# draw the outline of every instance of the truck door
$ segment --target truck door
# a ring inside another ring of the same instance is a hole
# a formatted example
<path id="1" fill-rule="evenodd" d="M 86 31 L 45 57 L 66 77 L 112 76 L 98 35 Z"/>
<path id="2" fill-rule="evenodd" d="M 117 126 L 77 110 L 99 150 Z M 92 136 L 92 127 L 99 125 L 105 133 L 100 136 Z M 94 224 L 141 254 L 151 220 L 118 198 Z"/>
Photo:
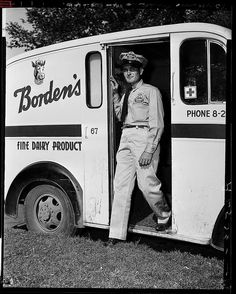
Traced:
<path id="1" fill-rule="evenodd" d="M 171 34 L 171 57 L 172 99 L 171 103 L 172 143 L 172 201 L 173 219 L 176 225 L 178 234 L 187 235 L 195 239 L 209 240 L 217 216 L 224 204 L 225 139 L 226 93 L 226 39 L 215 34 L 191 32 Z"/>
<path id="2" fill-rule="evenodd" d="M 84 155 L 85 180 L 84 195 L 84 216 L 86 225 L 92 225 L 97 224 L 101 226 L 108 225 L 109 220 L 108 173 L 108 145 L 107 122 L 107 89 L 105 85 L 104 77 L 106 73 L 106 61 L 105 50 L 102 50 L 100 44 L 96 44 L 92 45 L 89 45 L 89 49 L 86 48 L 85 57 L 85 86 L 86 98 L 83 116 L 84 120 L 83 129 L 84 139 L 83 137 Z"/>

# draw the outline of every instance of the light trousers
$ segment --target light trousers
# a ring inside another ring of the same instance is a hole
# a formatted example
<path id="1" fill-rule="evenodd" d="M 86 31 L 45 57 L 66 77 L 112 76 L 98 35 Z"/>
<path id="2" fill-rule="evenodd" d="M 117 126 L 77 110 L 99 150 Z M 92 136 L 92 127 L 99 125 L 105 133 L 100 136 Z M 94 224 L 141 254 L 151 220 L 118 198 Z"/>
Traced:
<path id="1" fill-rule="evenodd" d="M 127 231 L 131 202 L 131 198 L 135 183 L 136 176 L 139 189 L 141 190 L 146 200 L 153 211 L 158 216 L 157 208 L 156 204 L 164 202 L 163 194 L 161 190 L 161 183 L 156 174 L 159 160 L 160 146 L 156 150 L 153 155 L 151 164 L 149 166 L 141 167 L 138 162 L 142 153 L 144 152 L 147 142 L 148 128 L 128 128 L 123 129 L 119 148 L 116 157 L 117 163 L 114 181 L 114 196 L 111 216 L 109 238 L 125 240 L 127 235 Z"/>

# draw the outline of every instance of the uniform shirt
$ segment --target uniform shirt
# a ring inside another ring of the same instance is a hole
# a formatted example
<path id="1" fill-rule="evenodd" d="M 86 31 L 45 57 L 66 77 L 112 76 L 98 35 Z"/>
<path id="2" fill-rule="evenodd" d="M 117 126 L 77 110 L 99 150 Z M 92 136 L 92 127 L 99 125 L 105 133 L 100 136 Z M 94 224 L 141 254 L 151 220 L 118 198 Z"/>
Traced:
<path id="1" fill-rule="evenodd" d="M 128 113 L 125 120 L 124 125 L 146 125 L 149 129 L 147 144 L 145 150 L 146 152 L 153 153 L 156 149 L 161 138 L 163 132 L 164 126 L 164 113 L 161 95 L 159 89 L 149 84 L 143 83 L 143 80 L 140 80 L 136 86 L 130 93 L 128 100 Z M 114 109 L 118 120 L 120 120 L 124 98 L 124 94 L 120 100 L 118 93 L 117 95 L 115 93 L 113 103 L 114 101 Z"/>

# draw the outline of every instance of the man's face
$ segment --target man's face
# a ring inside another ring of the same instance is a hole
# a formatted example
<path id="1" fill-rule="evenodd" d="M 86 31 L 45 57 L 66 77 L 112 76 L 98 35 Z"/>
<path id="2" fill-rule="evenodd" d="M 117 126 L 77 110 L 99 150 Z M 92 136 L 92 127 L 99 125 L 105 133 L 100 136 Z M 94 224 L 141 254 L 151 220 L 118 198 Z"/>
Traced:
<path id="1" fill-rule="evenodd" d="M 133 84 L 137 83 L 140 80 L 143 69 L 142 68 L 138 68 L 131 65 L 125 65 L 123 68 L 123 73 L 125 78 L 127 82 L 128 83 Z"/>

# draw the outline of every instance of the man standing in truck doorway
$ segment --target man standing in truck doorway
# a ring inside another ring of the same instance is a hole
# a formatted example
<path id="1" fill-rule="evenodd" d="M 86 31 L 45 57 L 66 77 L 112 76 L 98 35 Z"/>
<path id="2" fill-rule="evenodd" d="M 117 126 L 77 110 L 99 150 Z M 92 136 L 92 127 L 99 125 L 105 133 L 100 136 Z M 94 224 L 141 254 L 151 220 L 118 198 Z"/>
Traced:
<path id="1" fill-rule="evenodd" d="M 144 56 L 136 54 L 133 52 L 125 52 L 120 54 L 119 59 L 120 66 L 128 86 L 126 93 L 121 98 L 119 94 L 119 85 L 113 77 L 110 78 L 113 92 L 113 100 L 115 113 L 119 121 L 123 122 L 120 144 L 116 157 L 117 163 L 114 181 L 114 197 L 110 225 L 109 239 L 108 244 L 114 244 L 121 240 L 126 240 L 129 215 L 130 211 L 132 190 L 133 192 L 136 176 L 138 185 L 150 207 L 154 212 L 157 218 L 156 230 L 160 231 L 165 229 L 171 216 L 171 212 L 167 203 L 161 190 L 161 183 L 156 174 L 159 160 L 160 148 L 160 141 L 164 127 L 164 113 L 161 95 L 159 89 L 149 84 L 143 83 L 142 76 L 145 67 L 148 61 Z"/>

